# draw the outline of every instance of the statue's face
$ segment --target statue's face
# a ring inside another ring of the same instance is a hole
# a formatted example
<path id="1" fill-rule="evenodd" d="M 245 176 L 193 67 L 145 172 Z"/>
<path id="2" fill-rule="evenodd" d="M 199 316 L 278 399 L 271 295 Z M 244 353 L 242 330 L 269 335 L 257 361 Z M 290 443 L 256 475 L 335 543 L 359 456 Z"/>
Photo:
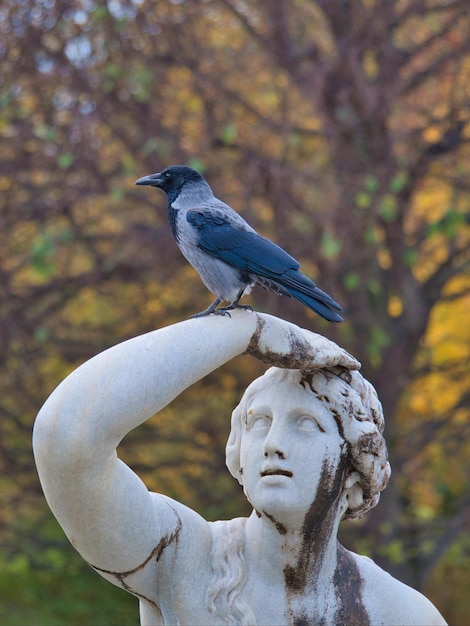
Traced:
<path id="1" fill-rule="evenodd" d="M 344 441 L 340 435 L 335 421 L 324 402 L 298 384 L 283 380 L 278 384 L 264 387 L 254 395 L 248 407 L 245 427 L 242 435 L 240 457 L 245 494 L 256 511 L 271 517 L 288 528 L 300 527 L 317 496 L 320 479 L 323 485 L 332 483 L 340 463 Z"/>

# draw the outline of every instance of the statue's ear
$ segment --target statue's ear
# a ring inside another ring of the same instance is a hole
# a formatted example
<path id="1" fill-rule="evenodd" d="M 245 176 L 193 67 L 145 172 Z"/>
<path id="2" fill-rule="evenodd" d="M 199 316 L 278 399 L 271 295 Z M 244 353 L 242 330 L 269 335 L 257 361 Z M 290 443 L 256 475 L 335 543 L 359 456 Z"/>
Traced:
<path id="1" fill-rule="evenodd" d="M 361 507 L 364 502 L 360 475 L 357 471 L 353 471 L 347 476 L 345 480 L 343 493 L 346 509 L 353 511 Z"/>

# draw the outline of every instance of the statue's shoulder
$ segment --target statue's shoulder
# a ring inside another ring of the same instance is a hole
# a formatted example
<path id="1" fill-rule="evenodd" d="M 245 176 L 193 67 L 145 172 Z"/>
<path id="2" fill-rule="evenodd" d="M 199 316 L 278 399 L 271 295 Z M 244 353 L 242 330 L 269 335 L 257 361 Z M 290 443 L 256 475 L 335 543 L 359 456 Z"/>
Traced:
<path id="1" fill-rule="evenodd" d="M 167 547 L 171 546 L 178 551 L 178 557 L 185 554 L 191 557 L 193 551 L 208 555 L 211 547 L 211 524 L 195 511 L 189 507 L 165 495 L 154 493 L 150 493 L 156 510 L 156 518 L 160 527 L 159 532 L 162 538 L 162 543 Z"/>
<path id="2" fill-rule="evenodd" d="M 168 544 L 172 543 L 182 561 L 192 560 L 195 552 L 198 556 L 205 555 L 206 560 L 221 558 L 235 559 L 244 548 L 245 540 L 245 530 L 246 518 L 236 518 L 228 520 L 209 522 L 191 508 L 162 494 L 152 493 L 154 505 L 158 510 L 158 519 L 163 526 L 161 533 Z M 166 554 L 170 555 L 172 551 L 168 550 Z M 186 568 L 187 564 L 181 565 Z"/>
<path id="3" fill-rule="evenodd" d="M 217 521 L 208 523 L 211 536 L 212 551 L 229 551 L 233 550 L 237 552 L 244 549 L 245 539 L 245 529 L 247 518 L 244 517 L 234 518 L 235 519 Z"/>
<path id="4" fill-rule="evenodd" d="M 363 582 L 363 591 L 364 603 L 371 618 L 371 622 L 375 624 L 393 624 L 397 626 L 445 626 L 446 622 L 437 609 L 424 595 L 395 578 L 376 564 L 373 560 L 368 557 L 349 552 L 356 564 Z"/>

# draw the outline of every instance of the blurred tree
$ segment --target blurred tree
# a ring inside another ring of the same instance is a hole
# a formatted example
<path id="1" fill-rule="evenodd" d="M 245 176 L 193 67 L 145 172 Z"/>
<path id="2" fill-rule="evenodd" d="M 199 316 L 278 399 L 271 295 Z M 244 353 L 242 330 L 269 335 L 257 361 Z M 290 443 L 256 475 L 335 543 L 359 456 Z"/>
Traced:
<path id="1" fill-rule="evenodd" d="M 467 0 L 328 0 L 275 0 L 107 1 L 5 0 L 0 9 L 0 139 L 0 366 L 2 370 L 0 401 L 1 534 L 12 556 L 43 507 L 31 462 L 30 433 L 35 413 L 52 388 L 77 364 L 120 339 L 175 321 L 203 308 L 211 298 L 180 256 L 167 229 L 164 199 L 133 188 L 135 178 L 181 161 L 202 169 L 218 195 L 244 213 L 253 225 L 301 259 L 305 270 L 346 307 L 347 323 L 329 327 L 294 302 L 255 292 L 249 302 L 338 340 L 363 361 L 364 373 L 376 385 L 385 410 L 394 477 L 379 507 L 361 524 L 344 529 L 349 539 L 403 579 L 422 588 L 436 563 L 469 522 L 468 479 L 468 325 L 461 323 L 469 304 L 469 229 L 470 49 Z M 213 457 L 206 442 L 217 442 L 221 450 L 228 428 L 228 414 L 246 383 L 261 370 L 255 362 L 228 365 L 219 378 L 211 378 L 127 440 L 122 453 L 154 489 L 161 489 L 214 518 L 243 510 L 242 497 L 224 474 L 222 455 Z M 141 445 L 154 437 L 157 445 Z"/>

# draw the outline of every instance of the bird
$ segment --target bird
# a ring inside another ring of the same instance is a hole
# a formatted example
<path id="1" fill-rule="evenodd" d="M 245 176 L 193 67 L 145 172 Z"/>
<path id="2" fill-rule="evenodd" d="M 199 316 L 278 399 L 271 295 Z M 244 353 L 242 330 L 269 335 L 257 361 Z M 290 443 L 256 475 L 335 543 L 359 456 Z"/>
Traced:
<path id="1" fill-rule="evenodd" d="M 134 184 L 159 188 L 166 193 L 168 201 L 168 219 L 174 238 L 183 255 L 199 274 L 205 286 L 216 297 L 209 307 L 190 317 L 203 317 L 211 314 L 230 315 L 230 311 L 237 308 L 253 310 L 249 305 L 240 304 L 240 299 L 251 292 L 252 287 L 259 286 L 277 294 L 294 298 L 325 319 L 331 322 L 343 322 L 342 308 L 335 300 L 300 271 L 300 263 L 277 244 L 260 235 L 233 209 L 215 196 L 209 184 L 197 170 L 185 165 L 171 165 L 162 171 L 139 178 Z M 218 306 L 227 301 L 229 306 Z"/>

